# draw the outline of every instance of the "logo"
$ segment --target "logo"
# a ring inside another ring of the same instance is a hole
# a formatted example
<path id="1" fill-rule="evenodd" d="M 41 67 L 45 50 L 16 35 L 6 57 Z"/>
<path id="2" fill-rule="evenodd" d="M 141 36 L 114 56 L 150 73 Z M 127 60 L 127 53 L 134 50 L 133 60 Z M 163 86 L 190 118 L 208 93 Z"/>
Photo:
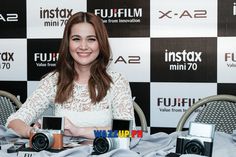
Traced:
<path id="1" fill-rule="evenodd" d="M 134 9 L 128 8 L 119 8 L 117 9 L 95 9 L 94 11 L 96 15 L 100 15 L 101 18 L 126 18 L 130 17 L 128 18 L 138 17 L 142 17 L 142 8 L 132 8 Z"/>
<path id="2" fill-rule="evenodd" d="M 178 19 L 185 18 L 197 19 L 200 18 L 207 18 L 207 10 L 185 10 L 177 12 L 174 12 L 171 10 L 167 11 L 158 11 L 159 15 L 159 17 L 157 18 L 161 19 L 168 18 L 166 19 L 180 18 Z"/>
<path id="3" fill-rule="evenodd" d="M 189 107 L 197 101 L 201 99 L 191 98 L 157 98 L 157 106 L 173 107 L 177 107 L 175 106 L 182 107 L 187 107 L 185 106 Z"/>
<path id="4" fill-rule="evenodd" d="M 26 36 L 26 1 L 20 1 L 8 0 L 1 3 L 0 10 L 0 26 L 1 24 L 0 38 L 25 38 Z"/>
<path id="5" fill-rule="evenodd" d="M 158 109 L 162 112 L 184 112 L 188 109 L 182 109 L 182 107 L 190 107 L 196 102 L 201 99 L 199 97 L 198 99 L 194 98 L 166 98 L 161 97 L 156 99 L 157 103 L 157 107 L 161 107 Z"/>
<path id="6" fill-rule="evenodd" d="M 236 54 L 234 53 L 225 53 L 224 57 L 225 56 L 224 60 L 225 60 L 226 63 L 227 61 L 227 66 L 230 68 L 236 67 Z"/>
<path id="7" fill-rule="evenodd" d="M 46 27 L 55 27 L 64 26 L 66 24 L 69 17 L 72 16 L 73 12 L 72 14 L 73 9 L 68 9 L 66 8 L 60 9 L 57 7 L 54 9 L 45 9 L 41 7 L 40 6 L 40 11 L 39 16 L 40 14 L 40 19 L 44 20 L 43 21 L 43 26 Z"/>
<path id="8" fill-rule="evenodd" d="M 165 61 L 166 63 L 170 63 L 177 62 L 169 65 L 169 70 L 180 71 L 184 71 L 195 70 L 193 71 L 197 70 L 198 66 L 197 62 L 202 62 L 201 56 L 202 54 L 202 52 L 198 52 L 192 51 L 186 52 L 188 51 L 184 50 L 181 52 L 173 52 L 169 51 L 166 49 L 164 53 L 165 55 Z"/>
<path id="9" fill-rule="evenodd" d="M 59 57 L 59 53 L 35 53 L 34 56 L 34 62 L 36 62 L 36 66 L 39 67 L 55 67 Z"/>
<path id="10" fill-rule="evenodd" d="M 14 60 L 14 52 L 3 52 L 1 53 L 0 54 L 0 69 L 10 69 L 11 67 L 11 62 L 15 61 Z"/>
<path id="11" fill-rule="evenodd" d="M 4 14 L 0 13 L 0 22 L 17 22 L 18 20 L 18 14 L 16 13 L 10 13 Z"/>
<path id="12" fill-rule="evenodd" d="M 141 130 L 132 130 L 131 132 L 128 130 L 94 130 L 94 134 L 96 138 L 100 137 L 107 138 L 125 138 L 129 137 L 134 138 L 135 136 L 139 138 L 142 138 L 143 136 L 143 131 Z"/>
<path id="13" fill-rule="evenodd" d="M 111 57 L 110 61 L 113 61 L 115 65 L 116 64 L 120 63 L 129 64 L 140 64 L 141 62 L 141 57 L 139 56 L 125 56 L 127 57 L 122 56 L 118 56 L 118 57 L 114 59 L 112 58 Z"/>
<path id="14" fill-rule="evenodd" d="M 94 14 L 101 17 L 102 18 L 104 23 L 140 23 L 141 21 L 141 19 L 140 19 L 143 15 L 143 13 L 142 8 L 118 8 L 114 9 L 96 9 L 94 10 Z"/>

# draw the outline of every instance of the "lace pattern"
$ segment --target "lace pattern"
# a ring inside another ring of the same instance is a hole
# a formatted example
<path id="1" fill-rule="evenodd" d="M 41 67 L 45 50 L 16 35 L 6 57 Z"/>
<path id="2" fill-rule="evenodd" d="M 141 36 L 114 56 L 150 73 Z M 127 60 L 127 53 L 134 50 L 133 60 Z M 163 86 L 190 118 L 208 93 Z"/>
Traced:
<path id="1" fill-rule="evenodd" d="M 111 118 L 124 119 L 134 119 L 133 103 L 129 83 L 120 73 L 108 71 L 113 80 L 113 83 L 106 96 L 101 102 L 95 104 L 91 103 L 88 91 L 88 86 L 86 85 L 79 84 L 75 82 L 72 97 L 62 104 L 54 103 L 54 99 L 56 94 L 57 86 L 56 86 L 58 75 L 57 73 L 51 73 L 41 80 L 38 87 L 26 101 L 18 111 L 10 116 L 7 121 L 6 126 L 12 119 L 20 119 L 28 124 L 35 122 L 44 112 L 48 108 L 50 104 L 54 104 L 55 114 L 57 116 L 65 116 L 72 117 L 69 119 L 76 119 L 76 115 L 78 116 L 83 115 L 81 120 L 76 120 L 76 124 L 85 126 L 88 119 L 87 124 L 100 125 L 111 123 Z M 98 117 L 93 117 L 92 119 L 89 117 L 86 118 L 86 112 L 88 117 L 94 113 Z M 99 112 L 109 115 L 111 112 L 111 116 L 99 116 Z"/>

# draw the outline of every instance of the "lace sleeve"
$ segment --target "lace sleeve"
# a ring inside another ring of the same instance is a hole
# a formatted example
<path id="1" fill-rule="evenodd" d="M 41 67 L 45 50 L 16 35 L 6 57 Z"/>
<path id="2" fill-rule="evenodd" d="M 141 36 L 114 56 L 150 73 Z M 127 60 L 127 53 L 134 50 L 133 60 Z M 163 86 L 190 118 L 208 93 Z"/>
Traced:
<path id="1" fill-rule="evenodd" d="M 34 91 L 30 97 L 28 97 L 24 104 L 21 106 L 19 110 L 11 115 L 8 119 L 6 125 L 7 126 L 10 121 L 15 119 L 19 119 L 23 121 L 27 124 L 29 125 L 36 121 L 49 106 L 49 105 L 52 101 L 55 94 L 55 80 L 53 76 L 54 75 L 49 75 L 40 81 L 38 88 Z"/>
<path id="2" fill-rule="evenodd" d="M 134 112 L 133 103 L 130 86 L 128 81 L 120 74 L 117 74 L 117 76 L 113 78 L 113 82 L 114 84 L 112 86 L 113 93 L 112 106 L 113 118 L 120 119 L 127 119 L 134 120 Z"/>

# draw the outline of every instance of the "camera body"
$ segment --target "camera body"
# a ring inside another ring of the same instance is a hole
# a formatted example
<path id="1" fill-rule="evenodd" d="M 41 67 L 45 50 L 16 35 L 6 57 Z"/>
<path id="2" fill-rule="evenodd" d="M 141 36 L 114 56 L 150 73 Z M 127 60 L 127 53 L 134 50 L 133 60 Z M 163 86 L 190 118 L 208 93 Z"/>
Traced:
<path id="1" fill-rule="evenodd" d="M 189 133 L 188 135 L 184 135 L 178 136 L 176 144 L 176 153 L 181 154 L 196 154 L 210 157 L 212 156 L 213 142 L 213 138 L 215 127 L 215 126 L 211 124 L 207 124 L 199 123 L 191 122 L 193 123 L 190 123 Z"/>
<path id="2" fill-rule="evenodd" d="M 110 151 L 110 150 L 117 149 L 130 149 L 130 137 L 120 137 L 118 136 L 120 135 L 114 136 L 115 132 L 113 131 L 117 131 L 118 135 L 119 134 L 118 131 L 127 130 L 130 132 L 131 132 L 132 122 L 132 120 L 118 119 L 114 119 L 113 117 L 112 122 L 112 130 L 109 131 L 112 131 L 112 135 L 110 137 L 108 136 L 98 136 L 94 139 L 93 144 L 94 154 L 103 154 Z"/>
<path id="3" fill-rule="evenodd" d="M 93 146 L 95 154 L 103 154 L 112 150 L 117 149 L 131 149 L 129 148 L 130 142 L 130 138 L 108 138 L 102 137 L 99 137 L 95 138 L 93 142 Z"/>
<path id="4" fill-rule="evenodd" d="M 36 151 L 46 150 L 48 149 L 52 149 L 61 150 L 63 147 L 63 134 L 61 130 L 44 130 L 38 129 L 38 130 L 31 132 L 30 138 L 29 140 L 29 144 L 30 148 L 32 148 Z"/>
<path id="5" fill-rule="evenodd" d="M 213 142 L 211 138 L 198 137 L 196 136 L 186 135 L 188 136 L 180 136 L 177 138 L 176 149 L 176 153 L 183 154 L 195 154 L 202 155 L 206 156 L 211 157 L 212 155 Z"/>
<path id="6" fill-rule="evenodd" d="M 42 129 L 33 130 L 30 134 L 29 145 L 31 149 L 32 147 L 35 151 L 39 151 L 48 149 L 61 150 L 63 147 L 63 142 L 64 124 L 64 117 L 48 116 L 43 116 L 42 119 Z"/>

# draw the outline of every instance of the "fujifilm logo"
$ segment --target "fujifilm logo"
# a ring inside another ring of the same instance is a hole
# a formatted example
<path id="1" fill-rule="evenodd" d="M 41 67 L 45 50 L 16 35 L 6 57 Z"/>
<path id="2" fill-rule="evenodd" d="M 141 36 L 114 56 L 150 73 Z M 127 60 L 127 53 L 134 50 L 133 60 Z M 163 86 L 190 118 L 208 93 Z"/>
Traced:
<path id="1" fill-rule="evenodd" d="M 201 99 L 191 98 L 167 98 L 159 97 L 161 98 L 157 98 L 157 107 L 158 107 L 160 112 L 186 112 L 187 109 L 184 108 L 188 107 L 187 108 L 192 106 L 195 103 Z M 200 110 L 198 109 L 195 112 Z"/>
<path id="2" fill-rule="evenodd" d="M 54 9 L 43 9 L 41 6 L 40 9 L 40 18 L 43 19 L 58 18 L 68 18 L 73 15 L 72 14 L 73 9 L 69 9 L 63 8 L 65 9 L 59 9 L 58 7 Z"/>
<path id="3" fill-rule="evenodd" d="M 16 13 L 10 13 L 4 14 L 0 13 L 0 23 L 1 21 L 6 22 L 17 22 L 18 20 L 18 14 Z"/>
<path id="4" fill-rule="evenodd" d="M 236 62 L 236 53 L 225 53 L 225 59 L 226 63 L 228 61 Z"/>
<path id="5" fill-rule="evenodd" d="M 236 66 L 236 53 L 225 53 L 224 58 L 225 62 L 227 62 L 227 66 L 230 68 L 235 68 Z"/>
<path id="6" fill-rule="evenodd" d="M 102 18 L 127 18 L 142 17 L 142 8 L 120 8 L 116 9 L 95 9 L 95 11 L 94 11 L 96 15 L 98 15 Z"/>
<path id="7" fill-rule="evenodd" d="M 34 56 L 34 60 L 36 64 L 37 67 L 55 67 L 59 57 L 59 53 L 35 53 Z"/>
<path id="8" fill-rule="evenodd" d="M 197 98 L 199 99 L 193 98 L 166 98 L 160 97 L 158 98 L 157 99 L 157 106 L 173 107 L 187 107 L 185 106 L 189 107 L 193 105 L 193 104 L 199 100 L 201 99 Z"/>
<path id="9" fill-rule="evenodd" d="M 59 53 L 35 53 L 34 56 L 34 60 L 35 62 L 39 61 L 42 62 L 54 62 L 58 61 L 59 55 Z"/>
<path id="10" fill-rule="evenodd" d="M 169 63 L 177 62 L 174 64 L 170 64 L 169 66 L 169 70 L 178 70 L 182 71 L 191 70 L 197 70 L 198 67 L 197 62 L 202 62 L 202 57 L 201 59 L 202 52 L 189 51 L 188 53 L 186 50 L 184 50 L 179 52 L 175 52 L 169 51 L 166 49 L 164 55 L 165 53 L 165 62 L 171 62 Z"/>

